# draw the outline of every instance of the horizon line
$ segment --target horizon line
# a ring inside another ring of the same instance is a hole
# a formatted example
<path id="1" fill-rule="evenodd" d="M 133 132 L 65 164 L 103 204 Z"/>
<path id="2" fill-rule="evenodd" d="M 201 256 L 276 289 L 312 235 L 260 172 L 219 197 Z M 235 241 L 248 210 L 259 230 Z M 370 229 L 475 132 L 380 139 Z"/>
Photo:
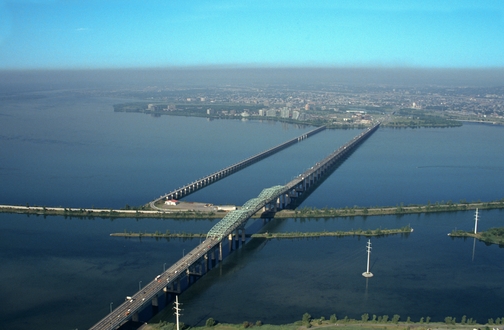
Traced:
<path id="1" fill-rule="evenodd" d="M 263 69 L 282 70 L 311 69 L 315 70 L 319 69 L 358 70 L 397 70 L 434 71 L 480 71 L 503 70 L 504 66 L 459 67 L 418 66 L 402 65 L 393 66 L 381 65 L 371 66 L 373 65 L 265 65 L 224 64 L 226 65 L 197 65 L 175 66 L 136 66 L 114 67 L 65 67 L 59 68 L 55 67 L 45 68 L 0 68 L 0 72 L 52 72 L 75 71 L 112 71 L 135 70 L 188 70 L 226 70 Z"/>

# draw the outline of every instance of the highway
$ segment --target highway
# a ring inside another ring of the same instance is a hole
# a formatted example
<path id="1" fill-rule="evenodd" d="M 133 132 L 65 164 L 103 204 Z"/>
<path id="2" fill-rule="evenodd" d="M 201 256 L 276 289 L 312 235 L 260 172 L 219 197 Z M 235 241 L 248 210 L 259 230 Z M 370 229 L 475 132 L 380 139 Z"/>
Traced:
<path id="1" fill-rule="evenodd" d="M 180 199 L 190 194 L 232 174 L 258 161 L 276 153 L 288 147 L 305 139 L 326 129 L 324 125 L 309 132 L 271 148 L 216 172 L 194 181 L 169 193 L 161 196 L 155 200 L 150 202 L 149 204 L 152 209 L 160 211 L 167 211 L 154 205 L 159 201 L 166 199 Z"/>
<path id="2" fill-rule="evenodd" d="M 165 271 L 157 276 L 149 283 L 123 303 L 92 327 L 89 330 L 111 330 L 116 329 L 131 319 L 134 313 L 143 309 L 145 305 L 152 303 L 152 299 L 156 297 L 166 287 L 177 280 L 190 266 L 200 259 L 210 250 L 220 242 L 212 239 L 208 239 L 204 241 Z"/>

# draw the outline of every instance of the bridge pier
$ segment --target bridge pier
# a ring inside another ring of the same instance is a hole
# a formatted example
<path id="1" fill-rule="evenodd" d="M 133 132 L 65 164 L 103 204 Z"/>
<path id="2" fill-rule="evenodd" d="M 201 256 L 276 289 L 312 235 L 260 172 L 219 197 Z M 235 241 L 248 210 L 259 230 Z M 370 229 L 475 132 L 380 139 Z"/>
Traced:
<path id="1" fill-rule="evenodd" d="M 171 293 L 180 294 L 181 292 L 180 279 L 178 279 L 170 283 L 169 284 L 169 285 L 164 288 L 164 291 L 167 293 Z M 175 287 L 176 285 L 176 289 Z"/>

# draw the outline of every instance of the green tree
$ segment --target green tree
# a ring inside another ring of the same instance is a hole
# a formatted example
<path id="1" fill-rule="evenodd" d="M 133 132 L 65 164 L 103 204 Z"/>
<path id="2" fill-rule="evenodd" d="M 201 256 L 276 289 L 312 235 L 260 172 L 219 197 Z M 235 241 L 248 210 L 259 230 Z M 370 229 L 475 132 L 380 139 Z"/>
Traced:
<path id="1" fill-rule="evenodd" d="M 407 323 L 411 323 L 411 318 L 412 317 L 408 316 L 406 321 Z"/>
<path id="2" fill-rule="evenodd" d="M 452 317 L 448 316 L 446 318 L 445 316 L 445 320 L 444 318 L 446 324 L 451 324 L 452 322 Z"/>
<path id="3" fill-rule="evenodd" d="M 389 316 L 387 315 L 383 315 L 382 320 L 383 323 L 389 322 L 388 321 Z"/>
<path id="4" fill-rule="evenodd" d="M 369 318 L 369 314 L 367 313 L 363 313 L 365 314 L 362 314 L 361 319 L 363 323 L 368 322 Z"/>
<path id="5" fill-rule="evenodd" d="M 459 323 L 464 324 L 466 323 L 466 318 L 467 320 L 466 315 L 463 315 L 461 319 L 461 322 Z"/>
<path id="6" fill-rule="evenodd" d="M 337 319 L 336 314 L 332 314 L 330 317 L 330 323 L 334 323 L 333 324 L 337 322 Z"/>
<path id="7" fill-rule="evenodd" d="M 397 314 L 395 314 L 392 319 L 391 322 L 397 324 L 399 322 L 400 316 Z"/>
<path id="8" fill-rule="evenodd" d="M 424 322 L 424 317 L 421 317 L 419 322 L 421 323 L 419 324 L 423 324 Z"/>
<path id="9" fill-rule="evenodd" d="M 374 313 L 372 317 L 372 322 L 376 322 L 377 318 L 377 317 Z"/>
<path id="10" fill-rule="evenodd" d="M 257 327 L 262 326 L 263 322 L 262 324 L 262 321 L 258 320 L 257 322 L 256 320 L 255 326 L 259 326 Z"/>
<path id="11" fill-rule="evenodd" d="M 429 323 L 431 319 L 430 316 L 427 316 L 426 319 L 426 323 Z"/>
<path id="12" fill-rule="evenodd" d="M 488 319 L 488 323 L 489 325 L 493 325 L 494 323 L 494 322 L 493 318 L 489 318 L 491 319 Z"/>
<path id="13" fill-rule="evenodd" d="M 310 314 L 309 313 L 305 313 L 304 315 L 303 313 L 302 322 L 305 324 L 309 324 L 312 318 Z"/>
<path id="14" fill-rule="evenodd" d="M 214 319 L 212 318 L 208 318 L 210 319 L 207 319 L 205 326 L 206 324 L 206 327 L 213 327 L 216 323 Z"/>

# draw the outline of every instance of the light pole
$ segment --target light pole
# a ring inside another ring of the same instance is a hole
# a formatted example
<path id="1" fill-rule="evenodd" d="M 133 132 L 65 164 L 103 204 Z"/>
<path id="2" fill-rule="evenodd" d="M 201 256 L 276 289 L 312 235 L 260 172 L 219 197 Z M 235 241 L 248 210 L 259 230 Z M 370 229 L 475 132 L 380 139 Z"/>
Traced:
<path id="1" fill-rule="evenodd" d="M 185 255 L 185 249 L 183 249 L 183 258 Z"/>
<path id="2" fill-rule="evenodd" d="M 164 263 L 163 268 L 163 272 L 165 272 L 166 271 L 165 266 L 166 268 L 166 263 Z"/>
<path id="3" fill-rule="evenodd" d="M 113 302 L 111 302 L 110 305 L 110 313 L 112 313 L 112 308 Z"/>
<path id="4" fill-rule="evenodd" d="M 140 292 L 141 288 L 142 281 L 139 281 L 139 290 Z"/>

